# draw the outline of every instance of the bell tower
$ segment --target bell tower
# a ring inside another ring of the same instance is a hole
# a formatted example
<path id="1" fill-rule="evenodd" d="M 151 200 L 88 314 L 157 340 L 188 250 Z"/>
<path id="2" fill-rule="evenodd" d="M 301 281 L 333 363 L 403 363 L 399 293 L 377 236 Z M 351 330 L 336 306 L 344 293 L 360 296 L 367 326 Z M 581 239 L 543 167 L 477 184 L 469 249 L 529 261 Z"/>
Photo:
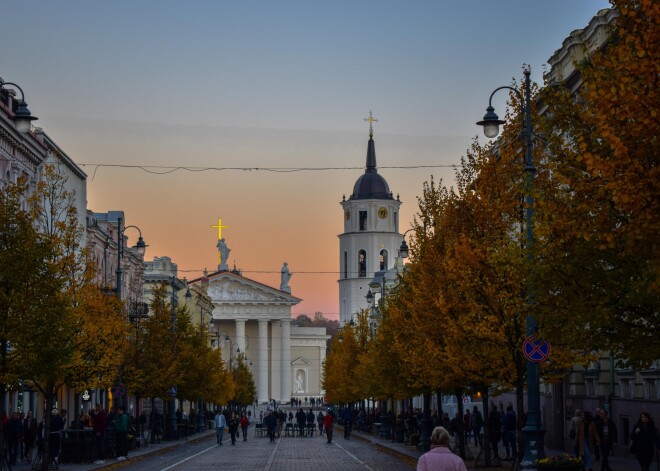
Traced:
<path id="1" fill-rule="evenodd" d="M 399 222 L 399 208 L 402 203 L 398 198 L 394 199 L 387 182 L 377 171 L 375 145 L 373 137 L 373 123 L 379 121 L 370 114 L 369 118 L 364 119 L 370 123 L 365 172 L 357 180 L 349 198 L 344 197 L 341 203 L 344 223 L 344 232 L 339 235 L 340 244 L 339 263 L 339 287 L 340 325 L 350 322 L 352 315 L 369 306 L 366 298 L 369 288 L 369 283 L 373 278 L 375 273 L 381 270 L 387 270 L 393 267 L 403 236 L 398 232 Z"/>

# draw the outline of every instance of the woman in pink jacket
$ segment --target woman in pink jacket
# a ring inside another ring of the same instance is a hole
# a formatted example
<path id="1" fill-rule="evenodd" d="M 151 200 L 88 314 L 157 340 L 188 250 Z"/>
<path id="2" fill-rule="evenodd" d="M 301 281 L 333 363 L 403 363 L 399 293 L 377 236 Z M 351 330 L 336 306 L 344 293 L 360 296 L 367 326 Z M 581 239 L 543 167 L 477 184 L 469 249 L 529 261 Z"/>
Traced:
<path id="1" fill-rule="evenodd" d="M 462 459 L 453 453 L 449 448 L 449 433 L 444 427 L 436 427 L 433 431 L 431 437 L 431 450 L 420 457 L 417 466 L 417 471 L 467 471 L 466 467 Z"/>

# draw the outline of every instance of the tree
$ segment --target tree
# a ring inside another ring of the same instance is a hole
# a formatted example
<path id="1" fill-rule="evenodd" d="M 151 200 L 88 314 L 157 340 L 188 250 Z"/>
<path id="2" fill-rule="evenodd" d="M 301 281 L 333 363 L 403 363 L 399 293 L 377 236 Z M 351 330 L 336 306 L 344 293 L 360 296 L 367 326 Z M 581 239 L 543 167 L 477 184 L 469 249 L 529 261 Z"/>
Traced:
<path id="1" fill-rule="evenodd" d="M 231 374 L 235 387 L 234 395 L 232 399 L 234 403 L 242 407 L 252 404 L 256 398 L 256 387 L 253 376 L 248 366 L 245 361 L 245 355 L 241 352 L 237 357 L 235 367 L 231 370 Z"/>
<path id="2" fill-rule="evenodd" d="M 541 128 L 547 139 L 547 167 L 550 177 L 540 200 L 541 234 L 547 244 L 543 253 L 544 269 L 537 274 L 547 287 L 539 301 L 546 315 L 553 320 L 547 327 L 561 325 L 581 334 L 568 337 L 577 349 L 613 352 L 630 366 L 642 367 L 660 357 L 660 319 L 658 315 L 660 255 L 657 235 L 660 231 L 660 185 L 658 132 L 660 128 L 658 90 L 660 59 L 656 51 L 660 42 L 657 32 L 660 21 L 660 7 L 651 0 L 614 0 L 619 14 L 608 42 L 588 59 L 577 65 L 583 85 L 574 93 L 563 87 L 548 87 L 542 100 L 547 108 Z M 553 328 L 548 334 L 558 338 Z"/>

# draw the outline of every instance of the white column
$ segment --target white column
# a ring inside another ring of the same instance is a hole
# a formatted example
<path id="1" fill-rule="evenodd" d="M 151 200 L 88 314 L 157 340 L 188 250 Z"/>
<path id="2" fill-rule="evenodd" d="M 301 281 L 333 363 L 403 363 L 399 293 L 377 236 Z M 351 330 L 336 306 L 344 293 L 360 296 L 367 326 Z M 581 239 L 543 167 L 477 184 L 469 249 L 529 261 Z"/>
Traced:
<path id="1" fill-rule="evenodd" d="M 289 401 L 291 397 L 292 380 L 291 365 L 291 349 L 290 326 L 290 319 L 281 319 L 281 359 L 282 363 L 281 368 L 281 401 Z"/>
<path id="2" fill-rule="evenodd" d="M 235 355 L 236 353 L 236 346 L 239 348 L 242 353 L 245 353 L 245 319 L 235 319 L 236 333 L 236 345 L 232 354 Z"/>
<path id="3" fill-rule="evenodd" d="M 257 388 L 258 400 L 261 404 L 269 401 L 268 380 L 268 319 L 258 319 L 258 384 Z"/>

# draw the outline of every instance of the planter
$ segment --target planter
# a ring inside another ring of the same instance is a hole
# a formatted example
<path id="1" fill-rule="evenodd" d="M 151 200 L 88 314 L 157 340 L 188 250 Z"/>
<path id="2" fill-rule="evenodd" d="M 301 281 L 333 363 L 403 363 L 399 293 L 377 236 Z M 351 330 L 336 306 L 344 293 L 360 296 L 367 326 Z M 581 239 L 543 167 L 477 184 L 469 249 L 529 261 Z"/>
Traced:
<path id="1" fill-rule="evenodd" d="M 562 464 L 560 463 L 552 464 L 536 464 L 535 466 L 537 470 L 542 471 L 582 471 L 582 463 L 570 463 Z"/>

